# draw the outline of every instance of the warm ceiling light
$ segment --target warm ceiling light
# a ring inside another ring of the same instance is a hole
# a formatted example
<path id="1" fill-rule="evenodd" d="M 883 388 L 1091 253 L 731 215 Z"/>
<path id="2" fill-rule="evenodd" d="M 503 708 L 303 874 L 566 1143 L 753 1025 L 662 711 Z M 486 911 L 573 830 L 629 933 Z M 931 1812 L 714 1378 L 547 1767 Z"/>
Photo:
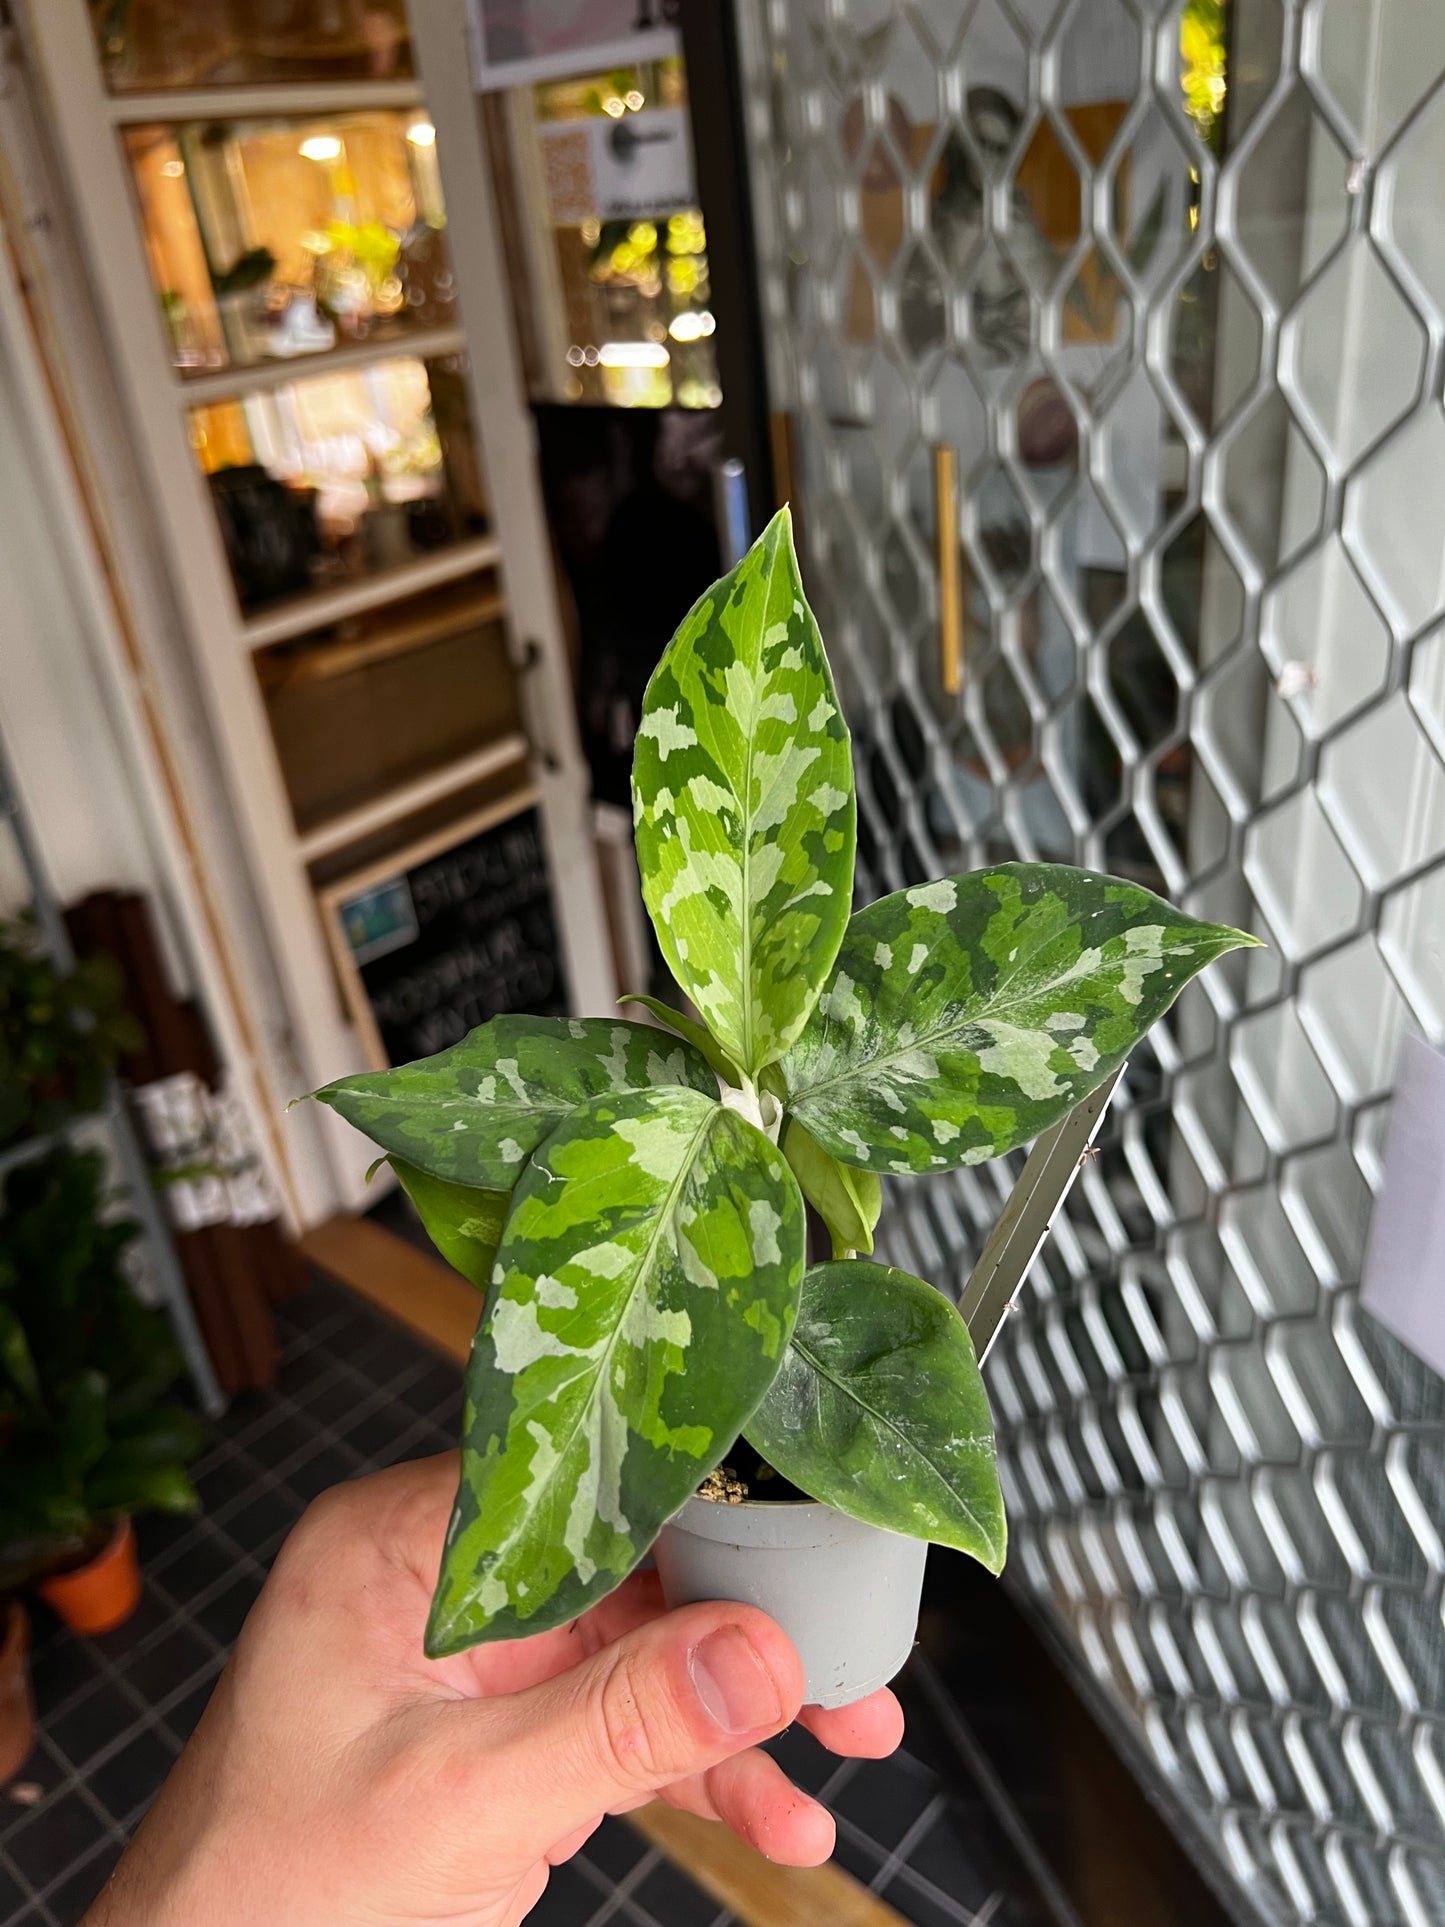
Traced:
<path id="1" fill-rule="evenodd" d="M 669 363 L 668 350 L 661 343 L 635 342 L 611 342 L 603 344 L 598 352 L 598 359 L 602 366 L 612 368 L 639 367 L 663 367 Z"/>
<path id="2" fill-rule="evenodd" d="M 160 170 L 163 175 L 170 178 L 177 178 L 182 176 L 185 170 L 183 161 L 179 159 L 172 159 L 163 163 Z"/>
<path id="3" fill-rule="evenodd" d="M 715 319 L 709 311 L 686 311 L 674 317 L 669 326 L 669 331 L 673 338 L 680 342 L 690 342 L 709 336 L 715 331 Z"/>
<path id="4" fill-rule="evenodd" d="M 408 127 L 406 137 L 411 144 L 421 147 L 430 147 L 436 143 L 436 129 L 430 121 L 420 120 Z"/>
<path id="5" fill-rule="evenodd" d="M 612 95 L 603 99 L 601 104 L 605 113 L 614 119 L 619 118 L 627 111 L 625 102 L 620 96 Z"/>
<path id="6" fill-rule="evenodd" d="M 304 140 L 300 145 L 300 154 L 304 157 L 317 162 L 327 162 L 336 160 L 341 154 L 342 145 L 339 138 L 329 135 L 317 135 Z"/>
<path id="7" fill-rule="evenodd" d="M 634 111 L 638 111 L 645 105 L 645 97 L 640 91 L 635 89 L 630 91 L 624 96 L 625 104 L 628 108 Z"/>

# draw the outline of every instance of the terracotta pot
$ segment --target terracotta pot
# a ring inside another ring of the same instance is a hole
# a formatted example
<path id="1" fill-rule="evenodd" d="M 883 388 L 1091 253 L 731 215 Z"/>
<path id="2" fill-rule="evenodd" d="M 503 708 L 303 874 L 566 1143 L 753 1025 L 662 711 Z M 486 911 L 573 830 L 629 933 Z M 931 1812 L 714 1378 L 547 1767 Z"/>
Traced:
<path id="1" fill-rule="evenodd" d="M 70 1630 L 89 1636 L 110 1631 L 128 1619 L 141 1601 L 141 1583 L 134 1531 L 129 1517 L 119 1522 L 106 1546 L 86 1564 L 51 1576 L 36 1586 L 40 1596 Z"/>
<path id="2" fill-rule="evenodd" d="M 0 1608 L 0 1785 L 7 1783 L 22 1766 L 32 1750 L 36 1730 L 29 1669 L 29 1624 L 24 1609 L 18 1601 L 11 1601 L 7 1608 Z"/>

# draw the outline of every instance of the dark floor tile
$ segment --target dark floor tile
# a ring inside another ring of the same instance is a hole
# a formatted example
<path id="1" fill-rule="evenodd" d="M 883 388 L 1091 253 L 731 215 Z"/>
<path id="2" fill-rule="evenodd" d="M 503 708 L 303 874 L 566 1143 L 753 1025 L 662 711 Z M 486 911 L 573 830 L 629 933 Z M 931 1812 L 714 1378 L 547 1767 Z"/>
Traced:
<path id="1" fill-rule="evenodd" d="M 316 1386 L 312 1393 L 300 1402 L 304 1415 L 322 1430 L 340 1430 L 356 1411 L 359 1405 L 368 1400 L 371 1395 L 370 1385 L 349 1371 L 338 1373 Z"/>
<path id="2" fill-rule="evenodd" d="M 89 1644 L 67 1633 L 61 1633 L 32 1658 L 32 1680 L 37 1710 L 42 1720 L 64 1701 L 95 1682 L 98 1675 L 98 1667 L 89 1649 Z"/>
<path id="3" fill-rule="evenodd" d="M 69 1871 L 83 1855 L 105 1837 L 107 1830 L 99 1817 L 77 1791 L 65 1792 L 35 1811 L 24 1824 L 6 1837 L 5 1853 L 26 1880 L 37 1890 Z"/>
<path id="4" fill-rule="evenodd" d="M 350 1453 L 329 1445 L 324 1445 L 300 1465 L 286 1474 L 286 1483 L 301 1498 L 309 1502 L 334 1485 L 342 1483 L 359 1469 L 356 1458 Z"/>
<path id="5" fill-rule="evenodd" d="M 195 1596 L 213 1587 L 236 1572 L 239 1560 L 237 1552 L 217 1529 L 206 1527 L 193 1542 L 166 1560 L 157 1561 L 152 1574 L 159 1586 L 182 1606 L 187 1606 Z"/>
<path id="6" fill-rule="evenodd" d="M 628 1875 L 649 1849 L 641 1835 L 623 1821 L 609 1818 L 605 1820 L 587 1842 L 583 1850 L 588 1861 L 610 1880 L 619 1883 Z"/>
<path id="7" fill-rule="evenodd" d="M 118 1665 L 140 1646 L 153 1638 L 175 1620 L 175 1608 L 147 1584 L 136 1611 L 119 1627 L 93 1638 L 89 1643 L 100 1657 L 111 1664 Z"/>
<path id="8" fill-rule="evenodd" d="M 897 1755 L 884 1762 L 862 1762 L 852 1777 L 829 1798 L 834 1813 L 847 1818 L 875 1843 L 891 1852 L 918 1820 L 937 1793 L 939 1785 L 932 1774 L 905 1755 Z"/>
<path id="9" fill-rule="evenodd" d="M 285 1487 L 272 1486 L 260 1489 L 247 1503 L 225 1519 L 223 1528 L 227 1536 L 245 1551 L 257 1557 L 270 1557 L 300 1516 L 301 1506 Z"/>
<path id="10" fill-rule="evenodd" d="M 15 1877 L 4 1865 L 0 1863 L 0 1921 L 9 1921 L 19 1908 L 25 1897 L 25 1892 Z"/>
<path id="11" fill-rule="evenodd" d="M 690 1881 L 675 1867 L 664 1861 L 648 1873 L 631 1892 L 632 1901 L 660 1927 L 711 1927 L 718 1911 L 718 1904 Z"/>
<path id="12" fill-rule="evenodd" d="M 970 1910 L 979 1907 L 999 1881 L 997 1857 L 993 1845 L 994 1829 L 984 1809 L 951 1807 L 939 1815 L 918 1841 L 911 1845 L 906 1856 L 906 1867 Z"/>
<path id="13" fill-rule="evenodd" d="M 175 1761 L 176 1749 L 154 1730 L 143 1730 L 115 1754 L 87 1772 L 86 1779 L 91 1792 L 118 1822 L 124 1822 L 141 1804 L 149 1804 Z"/>
<path id="14" fill-rule="evenodd" d="M 25 1820 L 38 1803 L 37 1794 L 42 1798 L 52 1793 L 72 1775 L 71 1764 L 45 1741 L 42 1732 L 19 1771 L 0 1792 L 0 1842 Z M 7 1917 L 0 1909 L 0 1923 Z"/>
<path id="15" fill-rule="evenodd" d="M 257 1476 L 254 1464 L 245 1452 L 232 1451 L 197 1476 L 195 1483 L 202 1502 L 203 1511 L 209 1516 L 243 1498 L 254 1490 Z"/>
<path id="16" fill-rule="evenodd" d="M 45 1730 L 48 1740 L 75 1766 L 80 1767 L 97 1752 L 136 1725 L 142 1716 L 132 1701 L 108 1682 L 101 1682 L 65 1712 L 49 1719 Z"/>
<path id="17" fill-rule="evenodd" d="M 400 1395 L 402 1400 L 419 1417 L 434 1420 L 439 1407 L 457 1392 L 461 1381 L 461 1371 L 459 1366 L 440 1360 L 428 1365 L 423 1372 L 404 1387 Z"/>
<path id="18" fill-rule="evenodd" d="M 277 1313 L 278 1328 L 291 1332 L 313 1333 L 347 1311 L 348 1300 L 333 1287 L 319 1280 L 290 1300 Z"/>
<path id="19" fill-rule="evenodd" d="M 135 1522 L 138 1552 L 142 1568 L 148 1568 L 195 1532 L 197 1522 L 194 1516 L 182 1514 L 149 1513 L 141 1516 Z"/>
<path id="20" fill-rule="evenodd" d="M 166 1726 L 182 1743 L 189 1738 L 199 1721 L 214 1690 L 220 1671 L 219 1663 L 216 1672 L 200 1681 L 162 1714 Z"/>
<path id="21" fill-rule="evenodd" d="M 120 1847 L 117 1843 L 98 1850 L 66 1880 L 48 1896 L 46 1904 L 61 1927 L 76 1927 L 107 1881 L 120 1853 Z"/>
<path id="22" fill-rule="evenodd" d="M 841 1763 L 837 1757 L 819 1744 L 802 1727 L 793 1726 L 767 1744 L 766 1749 L 779 1763 L 791 1779 L 805 1791 L 817 1795 L 838 1770 Z"/>
<path id="23" fill-rule="evenodd" d="M 247 1572 L 239 1577 L 228 1587 L 196 1610 L 195 1619 L 219 1645 L 229 1648 L 238 1636 L 263 1583 L 261 1574 Z"/>
<path id="24" fill-rule="evenodd" d="M 245 1450 L 266 1468 L 274 1469 L 285 1461 L 303 1458 L 315 1450 L 321 1441 L 320 1432 L 301 1412 L 283 1412 L 275 1415 L 273 1420 L 247 1436 Z"/>
<path id="25" fill-rule="evenodd" d="M 374 1463 L 389 1462 L 400 1447 L 401 1442 L 413 1429 L 416 1423 L 415 1413 L 404 1407 L 398 1409 L 387 1404 L 360 1415 L 341 1430 L 340 1435 L 348 1446 L 365 1460 Z"/>
<path id="26" fill-rule="evenodd" d="M 837 1836 L 834 1854 L 835 1861 L 864 1885 L 869 1886 L 877 1876 L 888 1857 L 887 1853 L 848 1821 L 839 1819 L 837 1826 Z"/>
<path id="27" fill-rule="evenodd" d="M 214 1646 L 197 1634 L 187 1622 L 177 1619 L 154 1644 L 127 1657 L 118 1667 L 122 1678 L 152 1703 L 157 1702 L 193 1677 L 214 1658 Z"/>
<path id="28" fill-rule="evenodd" d="M 528 1918 L 528 1927 L 586 1927 L 606 1904 L 606 1897 L 574 1864 L 565 1864 L 552 1870 L 545 1894 Z"/>
<path id="29" fill-rule="evenodd" d="M 906 1872 L 900 1871 L 882 1888 L 880 1897 L 914 1927 L 966 1927 L 972 1918 L 972 1911 L 930 1893 L 908 1878 Z"/>
<path id="30" fill-rule="evenodd" d="M 272 1416 L 278 1409 L 276 1401 L 268 1392 L 259 1391 L 240 1394 L 231 1401 L 215 1428 L 219 1436 L 228 1440 L 233 1440 Z"/>

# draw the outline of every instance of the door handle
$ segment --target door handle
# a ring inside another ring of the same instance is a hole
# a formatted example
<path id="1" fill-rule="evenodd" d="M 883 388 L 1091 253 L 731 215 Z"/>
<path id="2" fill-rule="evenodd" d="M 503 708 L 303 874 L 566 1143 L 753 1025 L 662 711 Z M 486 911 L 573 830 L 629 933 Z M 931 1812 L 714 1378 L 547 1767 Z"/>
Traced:
<path id="1" fill-rule="evenodd" d="M 934 482 L 939 598 L 939 670 L 941 687 L 946 694 L 955 695 L 961 691 L 963 678 L 962 581 L 958 534 L 957 462 L 955 449 L 949 445 L 934 446 Z"/>

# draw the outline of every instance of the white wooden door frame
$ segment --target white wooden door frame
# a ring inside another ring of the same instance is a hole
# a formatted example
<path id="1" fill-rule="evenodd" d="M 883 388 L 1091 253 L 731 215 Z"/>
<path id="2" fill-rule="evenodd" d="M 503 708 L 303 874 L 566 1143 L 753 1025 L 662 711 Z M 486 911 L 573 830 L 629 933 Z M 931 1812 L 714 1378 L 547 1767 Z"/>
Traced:
<path id="1" fill-rule="evenodd" d="M 279 1062 L 281 1079 L 300 1091 L 359 1067 L 364 1055 L 342 1004 L 251 657 L 258 638 L 241 614 L 206 484 L 189 446 L 187 411 L 192 399 L 174 371 L 119 138 L 122 125 L 218 110 L 284 114 L 373 104 L 351 85 L 249 90 L 235 103 L 230 94 L 114 98 L 106 94 L 85 0 L 23 0 L 22 32 L 49 99 L 51 121 L 120 386 L 155 495 L 165 554 L 194 657 L 239 837 L 256 888 L 287 1009 L 260 1013 Z M 413 11 L 450 216 L 448 232 L 463 308 L 473 419 L 501 543 L 511 644 L 520 669 L 573 1007 L 581 1013 L 611 1008 L 616 990 L 565 645 L 531 431 L 506 302 L 504 272 L 475 102 L 467 74 L 463 0 L 426 0 Z M 299 1216 L 305 1223 L 364 1202 L 366 1147 L 339 1119 L 308 1105 L 304 1122 L 285 1132 L 285 1147 Z M 422 100 L 421 83 L 387 83 L 387 105 Z M 309 609 L 298 630 L 326 618 Z"/>

